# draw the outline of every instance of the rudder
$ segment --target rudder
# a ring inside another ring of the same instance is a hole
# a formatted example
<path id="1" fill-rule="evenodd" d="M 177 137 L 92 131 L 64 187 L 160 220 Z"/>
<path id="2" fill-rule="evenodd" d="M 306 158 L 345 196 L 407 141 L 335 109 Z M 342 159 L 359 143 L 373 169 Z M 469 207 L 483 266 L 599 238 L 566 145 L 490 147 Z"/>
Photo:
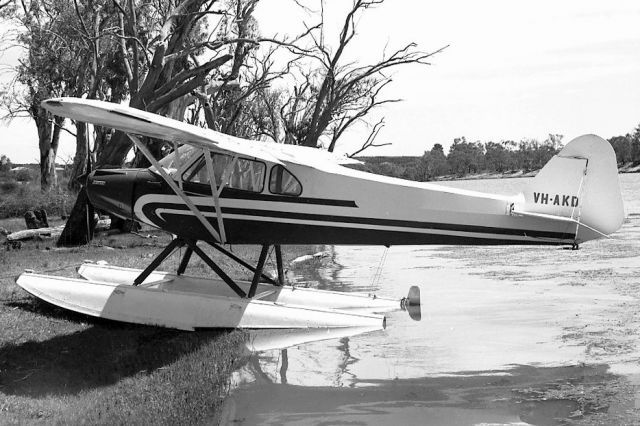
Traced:
<path id="1" fill-rule="evenodd" d="M 581 227 L 577 223 L 578 233 L 575 242 L 582 242 L 613 233 L 619 229 L 624 219 L 624 212 L 615 153 L 609 142 L 598 136 L 589 134 L 578 137 L 569 142 L 563 149 L 546 164 L 523 191 L 524 204 L 517 208 L 531 213 L 569 218 L 587 226 Z"/>

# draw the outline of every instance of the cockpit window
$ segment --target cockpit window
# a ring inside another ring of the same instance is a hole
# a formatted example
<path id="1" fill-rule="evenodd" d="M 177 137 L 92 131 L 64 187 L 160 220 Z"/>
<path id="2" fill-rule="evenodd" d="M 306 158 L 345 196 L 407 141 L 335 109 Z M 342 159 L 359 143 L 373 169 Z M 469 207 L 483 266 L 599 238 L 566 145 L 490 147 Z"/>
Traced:
<path id="1" fill-rule="evenodd" d="M 271 171 L 269 185 L 269 189 L 270 193 L 293 196 L 299 196 L 302 192 L 302 186 L 296 177 L 281 165 L 275 165 Z"/>
<path id="2" fill-rule="evenodd" d="M 252 160 L 241 158 L 236 159 L 228 155 L 211 153 L 216 185 L 219 186 L 224 183 L 225 187 L 254 192 L 262 192 L 264 185 L 265 171 L 266 167 L 264 163 Z M 200 156 L 190 167 L 186 169 L 182 176 L 184 182 L 189 182 L 209 184 L 206 162 L 204 156 Z"/>
<path id="3" fill-rule="evenodd" d="M 178 170 L 179 167 L 184 167 L 187 162 L 189 158 L 193 157 L 199 149 L 190 145 L 186 144 L 181 146 L 177 150 L 177 156 L 175 152 L 171 152 L 160 160 L 159 159 L 159 163 L 167 173 L 173 176 Z M 151 166 L 151 171 L 157 172 L 155 166 Z"/>

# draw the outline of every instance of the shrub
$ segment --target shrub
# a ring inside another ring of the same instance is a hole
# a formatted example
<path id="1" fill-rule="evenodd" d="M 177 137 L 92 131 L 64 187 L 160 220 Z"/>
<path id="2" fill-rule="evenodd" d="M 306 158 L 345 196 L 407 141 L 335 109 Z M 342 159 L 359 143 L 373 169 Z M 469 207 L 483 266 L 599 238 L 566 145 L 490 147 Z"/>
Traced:
<path id="1" fill-rule="evenodd" d="M 25 184 L 21 185 L 17 185 L 17 190 L 3 195 L 0 199 L 0 218 L 17 217 L 22 217 L 27 210 L 44 209 L 51 216 L 57 216 L 66 215 L 73 205 L 75 199 L 75 195 L 67 191 L 57 190 L 42 192 L 37 184 Z"/>
<path id="2" fill-rule="evenodd" d="M 0 183 L 0 190 L 4 193 L 12 193 L 16 191 L 18 189 L 19 185 L 15 180 L 8 180 Z"/>
<path id="3" fill-rule="evenodd" d="M 30 170 L 25 168 L 26 169 L 21 169 L 16 172 L 16 174 L 15 179 L 19 182 L 29 182 L 32 180 L 32 176 Z"/>
<path id="4" fill-rule="evenodd" d="M 11 169 L 12 165 L 12 164 L 9 158 L 5 155 L 1 155 L 0 158 L 0 172 L 7 172 Z"/>

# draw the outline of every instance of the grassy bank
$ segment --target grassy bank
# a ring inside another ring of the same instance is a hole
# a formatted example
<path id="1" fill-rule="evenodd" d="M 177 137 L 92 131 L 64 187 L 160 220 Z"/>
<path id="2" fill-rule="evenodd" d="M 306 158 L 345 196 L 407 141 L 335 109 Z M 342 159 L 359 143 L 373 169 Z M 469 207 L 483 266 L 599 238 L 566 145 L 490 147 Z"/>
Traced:
<path id="1" fill-rule="evenodd" d="M 3 245 L 0 254 L 0 325 L 0 424 L 185 424 L 212 423 L 227 389 L 227 378 L 242 352 L 244 333 L 236 330 L 184 332 L 104 321 L 62 310 L 35 299 L 15 285 L 13 278 L 26 269 L 66 276 L 76 276 L 75 267 L 84 260 L 103 260 L 120 266 L 143 267 L 166 245 L 170 237 L 159 231 L 144 229 L 140 235 L 130 234 L 97 237 L 89 246 L 63 250 L 55 249 L 53 240 L 25 242 L 20 250 L 8 250 Z M 208 250 L 209 255 L 239 278 L 250 276 L 247 272 Z M 209 267 L 194 258 L 186 272 L 193 275 L 207 275 Z M 284 252 L 285 262 L 301 254 L 313 253 L 314 247 L 294 247 Z M 233 247 L 236 254 L 254 260 L 259 256 L 256 247 Z M 0 226 L 14 231 L 24 228 L 23 221 L 18 219 L 0 220 Z M 165 270 L 176 269 L 179 257 L 173 256 L 160 267 Z"/>
<path id="2" fill-rule="evenodd" d="M 27 210 L 44 209 L 52 216 L 58 216 L 67 214 L 71 209 L 75 201 L 76 195 L 66 190 L 66 182 L 60 182 L 59 188 L 55 188 L 45 192 L 41 191 L 39 182 L 35 181 L 23 182 L 17 181 L 11 176 L 4 174 L 0 174 L 0 219 L 15 217 L 21 217 Z"/>

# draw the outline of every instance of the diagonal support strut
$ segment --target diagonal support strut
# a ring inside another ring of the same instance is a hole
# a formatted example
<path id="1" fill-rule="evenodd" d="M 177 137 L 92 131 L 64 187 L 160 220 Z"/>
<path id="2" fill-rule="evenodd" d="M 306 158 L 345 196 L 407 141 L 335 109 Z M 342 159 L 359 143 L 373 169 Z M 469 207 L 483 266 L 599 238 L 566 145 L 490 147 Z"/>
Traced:
<path id="1" fill-rule="evenodd" d="M 242 298 L 246 297 L 247 295 L 235 282 L 235 281 L 226 274 L 205 252 L 197 246 L 195 242 L 191 242 L 187 242 L 188 247 L 192 249 L 220 278 L 237 294 Z"/>
<path id="2" fill-rule="evenodd" d="M 248 295 L 249 298 L 253 298 L 255 295 L 262 273 L 269 249 L 269 245 L 265 243 L 262 248 L 256 269 L 253 277 L 251 286 Z"/>
<path id="3" fill-rule="evenodd" d="M 140 274 L 134 281 L 133 285 L 137 286 L 143 282 L 167 257 L 173 253 L 175 249 L 184 245 L 184 240 L 177 238 L 171 241 L 162 251 Z"/>

